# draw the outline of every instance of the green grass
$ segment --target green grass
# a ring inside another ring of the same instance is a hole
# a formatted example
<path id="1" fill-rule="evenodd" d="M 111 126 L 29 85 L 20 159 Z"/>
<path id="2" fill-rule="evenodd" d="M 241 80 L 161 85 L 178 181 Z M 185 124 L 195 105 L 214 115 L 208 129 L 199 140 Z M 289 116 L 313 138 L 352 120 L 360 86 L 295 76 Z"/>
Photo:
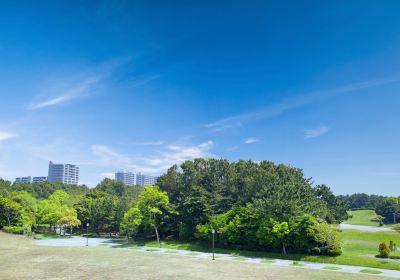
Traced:
<path id="1" fill-rule="evenodd" d="M 192 252 L 189 253 L 185 255 L 190 256 L 195 256 L 202 255 L 200 253 Z"/>
<path id="2" fill-rule="evenodd" d="M 400 270 L 400 263 L 397 262 L 373 257 L 378 254 L 378 244 L 384 241 L 387 243 L 391 240 L 398 244 L 400 240 L 400 234 L 396 232 L 365 232 L 354 230 L 345 230 L 339 234 L 344 242 L 342 247 L 343 251 L 342 255 L 337 257 L 319 256 L 305 256 L 301 258 L 301 260 L 327 263 L 338 264 L 362 266 L 374 268 L 378 268 Z M 396 256 L 400 255 L 400 252 L 396 252 L 391 255 Z"/>
<path id="3" fill-rule="evenodd" d="M 178 254 L 178 251 L 174 250 L 168 250 L 166 251 L 165 252 L 165 253 L 172 254 Z"/>
<path id="4" fill-rule="evenodd" d="M 235 257 L 237 258 L 233 258 L 233 260 L 238 261 L 247 261 L 248 259 L 249 258 L 241 257 Z"/>
<path id="5" fill-rule="evenodd" d="M 328 270 L 332 270 L 337 271 L 335 270 L 339 270 L 343 269 L 340 267 L 330 266 L 325 266 L 327 267 L 323 267 L 323 269 Z"/>
<path id="6" fill-rule="evenodd" d="M 57 234 L 53 233 L 36 233 L 35 235 L 35 239 L 39 240 L 43 240 L 59 238 L 67 238 L 70 236 L 61 236 Z"/>
<path id="7" fill-rule="evenodd" d="M 33 244 L 31 239 L 23 237 L 0 232 L 0 261 L 1 265 L 0 274 L 0 279 L 49 279 L 70 280 L 87 279 L 89 274 L 91 279 L 130 279 L 134 278 L 139 279 L 173 279 L 177 280 L 196 279 L 213 279 L 224 280 L 257 279 L 316 280 L 353 280 L 360 279 L 360 275 L 355 274 L 307 269 L 298 269 L 294 267 L 290 269 L 286 267 L 257 265 L 245 262 L 239 262 L 227 261 L 215 263 L 209 259 L 188 257 L 175 255 L 157 254 L 151 254 L 139 251 L 111 249 L 98 247 L 73 247 L 62 249 L 50 246 L 40 246 Z M 364 274 L 362 280 L 391 279 L 378 276 Z M 156 264 L 158 269 L 154 269 Z"/>
<path id="8" fill-rule="evenodd" d="M 348 211 L 349 216 L 351 216 L 351 218 L 344 222 L 347 224 L 357 225 L 372 226 L 379 226 L 378 222 L 371 221 L 376 215 L 375 211 L 373 210 L 357 210 L 353 211 Z"/>
<path id="9" fill-rule="evenodd" d="M 150 249 L 146 249 L 146 251 L 151 252 L 156 252 L 160 251 L 160 249 L 152 248 L 148 248 Z"/>
<path id="10" fill-rule="evenodd" d="M 295 261 L 290 265 L 295 266 L 302 267 L 307 265 L 300 263 L 296 261 Z"/>
<path id="11" fill-rule="evenodd" d="M 224 257 L 224 255 L 214 255 L 215 260 L 216 259 L 219 259 Z M 213 257 L 211 254 L 210 258 L 212 259 Z"/>
<path id="12" fill-rule="evenodd" d="M 262 260 L 261 263 L 268 264 L 272 264 L 276 262 L 277 261 L 271 260 Z"/>
<path id="13" fill-rule="evenodd" d="M 364 269 L 360 271 L 361 273 L 372 274 L 379 275 L 377 274 L 382 274 L 382 273 L 381 271 L 366 269 Z"/>
<path id="14" fill-rule="evenodd" d="M 392 260 L 375 258 L 374 256 L 378 254 L 378 244 L 384 241 L 389 244 L 392 239 L 395 243 L 400 244 L 400 234 L 396 232 L 365 232 L 354 230 L 345 230 L 339 233 L 343 241 L 343 254 L 337 257 L 323 256 L 316 256 L 300 254 L 293 254 L 283 255 L 279 253 L 270 252 L 252 251 L 241 250 L 222 248 L 216 248 L 215 251 L 218 254 L 227 254 L 236 257 L 242 257 L 247 258 L 252 257 L 256 257 L 272 259 L 286 259 L 296 261 L 307 261 L 324 263 L 329 264 L 336 264 L 362 266 L 373 268 L 400 270 L 400 263 Z M 163 242 L 163 248 L 170 249 L 176 249 L 212 253 L 211 246 L 199 243 L 188 243 L 171 240 Z M 147 246 L 156 248 L 160 245 L 155 241 L 140 241 L 128 245 Z M 392 253 L 393 256 L 400 256 L 400 252 Z"/>
<path id="15" fill-rule="evenodd" d="M 107 247 L 110 245 L 102 243 L 100 244 L 98 244 L 98 246 Z"/>

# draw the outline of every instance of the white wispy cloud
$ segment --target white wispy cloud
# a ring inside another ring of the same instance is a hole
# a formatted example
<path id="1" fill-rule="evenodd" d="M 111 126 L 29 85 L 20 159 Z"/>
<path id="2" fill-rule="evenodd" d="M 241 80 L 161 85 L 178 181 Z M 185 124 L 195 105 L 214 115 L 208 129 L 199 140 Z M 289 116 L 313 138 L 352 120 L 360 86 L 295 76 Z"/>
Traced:
<path id="1" fill-rule="evenodd" d="M 326 126 L 322 126 L 316 129 L 311 129 L 304 131 L 304 138 L 306 139 L 318 137 L 323 135 L 329 131 L 329 127 Z"/>
<path id="2" fill-rule="evenodd" d="M 97 164 L 105 166 L 114 166 L 119 165 L 124 166 L 129 165 L 131 161 L 130 158 L 122 154 L 117 152 L 113 149 L 112 148 L 105 145 L 101 145 L 95 144 L 91 146 L 92 153 L 98 158 L 98 161 L 96 161 L 96 165 Z"/>
<path id="3" fill-rule="evenodd" d="M 143 86 L 151 82 L 160 78 L 162 76 L 158 74 L 149 74 L 147 75 L 143 75 L 137 76 L 133 78 L 126 82 L 128 87 L 134 88 L 137 87 Z"/>
<path id="4" fill-rule="evenodd" d="M 252 144 L 260 141 L 258 140 L 260 139 L 252 138 L 248 138 L 244 140 L 244 143 L 247 144 Z"/>
<path id="5" fill-rule="evenodd" d="M 17 136 L 16 134 L 2 131 L 0 131 L 0 141 L 8 140 L 16 137 Z"/>
<path id="6" fill-rule="evenodd" d="M 211 123 L 206 124 L 205 127 L 215 132 L 223 131 L 225 130 L 242 126 L 246 123 L 262 119 L 275 117 L 289 110 L 304 106 L 332 96 L 356 92 L 365 89 L 382 85 L 384 85 L 400 81 L 400 77 L 393 77 L 389 78 L 350 84 L 345 86 L 331 89 L 328 89 L 311 92 L 298 96 L 285 99 L 280 102 L 267 106 L 262 109 L 247 113 L 240 114 L 221 119 Z"/>
<path id="7" fill-rule="evenodd" d="M 123 168 L 137 172 L 140 172 L 152 174 L 159 174 L 166 171 L 170 167 L 175 164 L 179 164 L 187 160 L 191 160 L 197 158 L 206 158 L 212 156 L 210 152 L 214 144 L 211 140 L 197 145 L 167 145 L 161 150 L 147 156 L 127 155 L 121 153 L 110 147 L 103 145 L 92 145 L 92 153 L 98 159 L 91 163 L 97 165 L 113 167 L 115 169 L 119 169 Z"/>
<path id="8" fill-rule="evenodd" d="M 85 79 L 71 86 L 64 90 L 61 94 L 59 92 L 58 96 L 30 104 L 28 107 L 29 110 L 35 110 L 42 109 L 48 107 L 56 106 L 65 104 L 75 99 L 83 97 L 89 94 L 94 87 L 102 80 L 102 75 L 96 75 L 98 76 L 93 76 Z"/>
<path id="9" fill-rule="evenodd" d="M 146 141 L 142 142 L 131 142 L 132 145 L 136 145 L 151 146 L 156 146 L 164 144 L 164 141 Z"/>

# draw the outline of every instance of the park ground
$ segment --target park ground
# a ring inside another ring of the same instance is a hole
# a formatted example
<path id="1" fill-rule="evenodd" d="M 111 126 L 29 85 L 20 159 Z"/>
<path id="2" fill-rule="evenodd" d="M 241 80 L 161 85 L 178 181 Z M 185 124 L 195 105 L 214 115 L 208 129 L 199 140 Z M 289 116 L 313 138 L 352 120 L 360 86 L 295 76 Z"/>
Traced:
<path id="1" fill-rule="evenodd" d="M 365 280 L 374 279 L 394 279 L 378 276 L 314 270 L 297 267 L 282 267 L 265 264 L 248 263 L 219 260 L 213 260 L 169 254 L 156 254 L 149 252 L 140 252 L 135 250 L 113 249 L 102 247 L 54 247 L 38 246 L 26 237 L 0 233 L 0 262 L 3 266 L 0 270 L 0 279 L 135 279 L 294 279 L 298 280 L 305 279 L 350 279 L 361 279 Z"/>

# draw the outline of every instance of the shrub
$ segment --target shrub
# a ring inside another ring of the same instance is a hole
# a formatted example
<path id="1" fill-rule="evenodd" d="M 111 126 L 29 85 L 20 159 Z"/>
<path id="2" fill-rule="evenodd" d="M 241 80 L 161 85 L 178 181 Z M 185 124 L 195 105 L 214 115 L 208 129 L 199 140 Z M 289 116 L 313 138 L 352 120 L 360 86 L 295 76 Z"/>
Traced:
<path id="1" fill-rule="evenodd" d="M 325 254 L 331 256 L 338 256 L 342 254 L 341 245 L 341 241 L 338 235 L 336 230 L 331 227 L 330 225 L 321 223 L 321 224 L 316 225 L 314 228 L 314 239 L 317 243 L 320 250 L 321 254 Z"/>
<path id="2" fill-rule="evenodd" d="M 4 226 L 3 229 L 4 232 L 14 234 L 23 234 L 24 232 L 24 227 L 16 226 Z"/>
<path id="3" fill-rule="evenodd" d="M 385 242 L 383 242 L 379 244 L 379 253 L 378 257 L 383 258 L 388 258 L 390 254 L 390 250 L 388 246 Z"/>

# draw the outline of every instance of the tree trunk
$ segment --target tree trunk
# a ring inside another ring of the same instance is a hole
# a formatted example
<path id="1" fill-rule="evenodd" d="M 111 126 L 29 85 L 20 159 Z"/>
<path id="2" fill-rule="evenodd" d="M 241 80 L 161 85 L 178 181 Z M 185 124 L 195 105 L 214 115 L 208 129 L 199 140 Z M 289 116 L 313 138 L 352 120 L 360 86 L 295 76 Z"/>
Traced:
<path id="1" fill-rule="evenodd" d="M 11 217 L 7 216 L 8 226 L 11 226 L 10 218 Z"/>
<path id="2" fill-rule="evenodd" d="M 282 243 L 282 254 L 285 255 L 287 254 L 285 245 L 286 244 Z"/>
<path id="3" fill-rule="evenodd" d="M 161 247 L 161 245 L 159 235 L 158 230 L 155 224 L 154 225 L 155 232 L 156 234 L 157 241 L 159 244 L 160 249 Z"/>

